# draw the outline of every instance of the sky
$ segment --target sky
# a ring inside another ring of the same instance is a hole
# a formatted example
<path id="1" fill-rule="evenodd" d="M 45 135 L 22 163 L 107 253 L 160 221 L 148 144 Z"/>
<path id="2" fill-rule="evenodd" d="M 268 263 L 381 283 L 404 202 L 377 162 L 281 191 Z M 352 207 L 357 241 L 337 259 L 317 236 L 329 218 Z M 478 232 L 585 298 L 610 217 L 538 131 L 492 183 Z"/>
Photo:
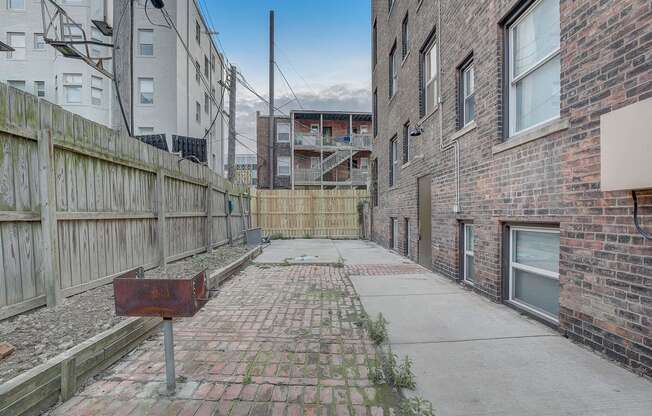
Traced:
<path id="1" fill-rule="evenodd" d="M 294 98 L 278 70 L 275 77 L 275 105 L 288 114 L 290 110 L 309 109 L 322 110 L 371 111 L 371 78 L 370 1 L 363 0 L 200 0 L 200 4 L 207 9 L 208 21 L 215 31 L 229 62 L 234 64 L 254 88 L 264 97 L 268 97 L 268 82 L 269 10 L 275 10 L 275 60 L 299 99 L 300 105 L 296 100 L 284 105 Z M 267 113 L 268 106 L 238 83 L 236 125 L 237 131 L 253 140 L 240 136 L 236 153 L 252 153 L 247 147 L 255 151 L 255 112 Z"/>

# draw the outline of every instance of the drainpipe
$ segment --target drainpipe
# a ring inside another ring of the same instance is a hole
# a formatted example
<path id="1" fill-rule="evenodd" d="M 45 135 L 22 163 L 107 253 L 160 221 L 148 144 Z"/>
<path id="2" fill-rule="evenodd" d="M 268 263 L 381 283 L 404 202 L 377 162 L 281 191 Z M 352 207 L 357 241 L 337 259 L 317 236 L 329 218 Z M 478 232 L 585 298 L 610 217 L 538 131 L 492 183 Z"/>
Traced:
<path id="1" fill-rule="evenodd" d="M 443 152 L 453 148 L 454 150 L 455 168 L 455 202 L 453 206 L 453 213 L 460 213 L 460 160 L 459 143 L 457 139 L 445 145 L 444 143 L 443 126 L 443 101 L 441 93 L 441 83 L 443 75 L 441 59 L 442 35 L 442 20 L 441 18 L 442 8 L 441 4 L 443 0 L 438 0 L 438 25 L 437 29 L 438 33 L 437 46 L 438 80 L 439 129 L 440 141 L 440 148 Z"/>

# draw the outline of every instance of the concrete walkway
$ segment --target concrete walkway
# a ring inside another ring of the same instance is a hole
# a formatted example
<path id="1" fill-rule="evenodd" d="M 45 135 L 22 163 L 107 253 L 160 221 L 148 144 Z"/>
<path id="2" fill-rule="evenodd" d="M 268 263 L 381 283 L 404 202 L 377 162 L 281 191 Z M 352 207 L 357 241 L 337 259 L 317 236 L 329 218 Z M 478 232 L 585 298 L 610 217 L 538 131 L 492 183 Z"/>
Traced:
<path id="1" fill-rule="evenodd" d="M 345 267 L 368 314 L 374 316 L 381 312 L 389 320 L 390 345 L 399 356 L 407 355 L 413 359 L 417 380 L 417 390 L 413 393 L 431 400 L 438 416 L 501 415 L 527 416 L 531 415 L 652 416 L 652 383 L 572 343 L 548 327 L 521 315 L 513 309 L 494 303 L 418 266 L 410 271 L 404 259 L 374 244 L 362 242 L 332 242 L 336 249 L 350 258 Z"/>

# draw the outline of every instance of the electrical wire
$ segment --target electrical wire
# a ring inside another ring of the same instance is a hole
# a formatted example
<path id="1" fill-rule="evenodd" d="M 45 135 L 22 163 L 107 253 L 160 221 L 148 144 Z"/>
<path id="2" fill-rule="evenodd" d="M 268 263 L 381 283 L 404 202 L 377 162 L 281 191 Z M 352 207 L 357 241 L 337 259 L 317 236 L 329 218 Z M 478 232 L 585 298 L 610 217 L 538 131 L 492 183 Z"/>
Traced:
<path id="1" fill-rule="evenodd" d="M 638 215 L 638 204 L 636 191 L 632 191 L 632 195 L 634 212 L 633 211 L 634 222 L 636 229 L 642 237 L 648 240 L 652 241 L 652 234 L 648 232 L 642 228 L 639 222 Z"/>
<path id="2" fill-rule="evenodd" d="M 151 0 L 145 0 L 144 9 L 144 13 L 146 17 L 150 24 L 154 26 L 161 27 L 168 29 L 172 29 L 171 28 L 168 23 L 168 25 L 157 24 L 153 22 L 148 14 L 148 11 L 147 6 L 150 1 Z"/>
<path id="3" fill-rule="evenodd" d="M 301 108 L 301 109 L 305 109 L 304 108 L 301 102 L 295 93 L 293 89 L 288 80 L 276 61 L 274 61 L 274 64 L 278 70 L 285 82 L 295 99 Z"/>
<path id="4" fill-rule="evenodd" d="M 275 48 L 279 50 L 287 59 L 287 61 L 290 67 L 301 79 L 308 88 L 312 91 L 315 96 L 319 96 L 319 95 L 299 72 L 293 64 L 292 61 L 289 56 L 279 45 L 274 42 Z"/>

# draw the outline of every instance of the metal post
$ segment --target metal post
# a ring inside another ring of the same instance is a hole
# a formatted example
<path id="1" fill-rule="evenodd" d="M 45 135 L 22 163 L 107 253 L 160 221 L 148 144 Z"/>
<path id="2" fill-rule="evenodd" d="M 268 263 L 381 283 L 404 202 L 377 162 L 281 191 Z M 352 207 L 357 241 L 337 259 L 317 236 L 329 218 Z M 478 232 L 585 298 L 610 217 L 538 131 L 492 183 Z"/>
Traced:
<path id="1" fill-rule="evenodd" d="M 230 72 L 229 95 L 229 127 L 228 150 L 228 179 L 233 183 L 235 179 L 235 153 L 236 131 L 236 69 L 235 65 L 231 65 Z"/>
<path id="2" fill-rule="evenodd" d="M 163 324 L 166 370 L 166 374 L 167 392 L 172 395 L 176 389 L 175 367 L 174 356 L 174 348 L 173 333 L 172 318 L 164 318 Z"/>
<path id="3" fill-rule="evenodd" d="M 269 18 L 269 114 L 268 137 L 268 155 L 269 182 L 269 189 L 274 189 L 274 139 L 273 135 L 274 129 L 274 51 L 274 11 L 270 9 Z"/>

